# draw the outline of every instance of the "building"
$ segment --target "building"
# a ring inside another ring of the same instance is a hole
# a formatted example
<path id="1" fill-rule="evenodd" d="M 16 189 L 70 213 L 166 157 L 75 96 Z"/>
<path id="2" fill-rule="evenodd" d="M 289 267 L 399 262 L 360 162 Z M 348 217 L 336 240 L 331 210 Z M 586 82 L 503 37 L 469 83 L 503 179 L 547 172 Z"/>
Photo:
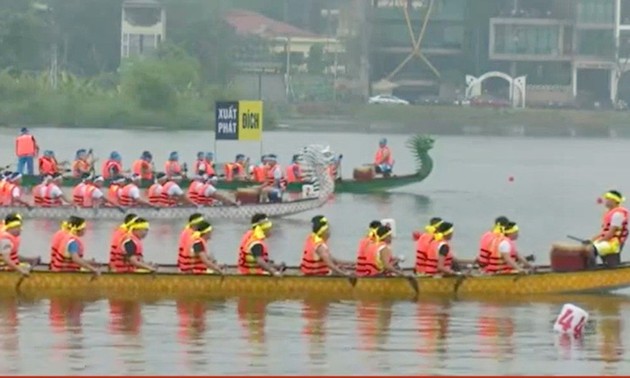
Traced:
<path id="1" fill-rule="evenodd" d="M 527 93 L 528 103 L 561 102 L 581 101 L 613 104 L 618 99 L 619 85 L 630 65 L 630 0 L 503 0 L 500 11 L 489 20 L 489 57 L 492 62 L 493 69 L 515 76 L 527 75 Z"/>
<path id="2" fill-rule="evenodd" d="M 148 55 L 155 51 L 161 42 L 165 39 L 166 25 L 166 15 L 163 6 L 156 0 L 124 0 L 122 8 L 121 37 L 121 58 L 125 58 L 137 56 Z"/>

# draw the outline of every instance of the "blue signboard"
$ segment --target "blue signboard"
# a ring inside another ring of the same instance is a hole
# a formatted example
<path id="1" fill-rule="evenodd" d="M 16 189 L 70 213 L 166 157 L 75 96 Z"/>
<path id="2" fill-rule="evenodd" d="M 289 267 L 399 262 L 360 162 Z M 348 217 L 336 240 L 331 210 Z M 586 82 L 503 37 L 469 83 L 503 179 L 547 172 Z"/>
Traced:
<path id="1" fill-rule="evenodd" d="M 215 140 L 239 140 L 238 125 L 239 105 L 239 101 L 227 101 L 225 102 L 216 102 L 215 107 L 215 122 L 216 126 L 215 131 Z"/>

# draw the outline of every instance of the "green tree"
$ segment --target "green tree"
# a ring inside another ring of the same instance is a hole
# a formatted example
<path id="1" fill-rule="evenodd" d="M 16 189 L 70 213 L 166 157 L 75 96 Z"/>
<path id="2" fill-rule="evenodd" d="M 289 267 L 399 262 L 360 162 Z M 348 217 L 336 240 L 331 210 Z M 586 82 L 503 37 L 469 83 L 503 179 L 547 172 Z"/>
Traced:
<path id="1" fill-rule="evenodd" d="M 12 73 L 24 70 L 37 70 L 45 67 L 46 63 L 45 49 L 46 23 L 41 11 L 36 10 L 33 0 L 23 0 L 19 1 L 9 0 L 0 0 L 0 68 L 11 68 Z"/>
<path id="2" fill-rule="evenodd" d="M 320 44 L 313 44 L 309 49 L 309 54 L 307 58 L 307 68 L 309 73 L 314 74 L 321 74 L 324 70 L 326 64 L 324 60 L 323 46 Z"/>

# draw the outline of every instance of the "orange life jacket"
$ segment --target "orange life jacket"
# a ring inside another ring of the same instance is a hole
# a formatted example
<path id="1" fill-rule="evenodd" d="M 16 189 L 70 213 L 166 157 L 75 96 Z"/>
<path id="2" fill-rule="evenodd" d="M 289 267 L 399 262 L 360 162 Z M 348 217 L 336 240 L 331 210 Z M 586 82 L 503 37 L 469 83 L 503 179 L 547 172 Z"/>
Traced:
<path id="1" fill-rule="evenodd" d="M 38 167 L 40 175 L 51 175 L 59 172 L 58 164 L 55 158 L 46 156 L 41 156 L 38 160 Z"/>
<path id="2" fill-rule="evenodd" d="M 123 244 L 130 240 L 136 245 L 136 252 L 135 256 L 142 260 L 143 254 L 143 246 L 141 240 L 131 233 L 126 233 L 119 239 L 119 243 L 113 254 L 112 259 L 110 259 L 110 269 L 114 272 L 120 273 L 129 272 L 134 272 L 137 268 L 131 264 L 125 256 Z"/>
<path id="3" fill-rule="evenodd" d="M 204 248 L 204 252 L 207 252 L 207 242 L 203 238 L 194 236 L 194 232 L 190 234 L 192 235 L 186 239 L 181 252 L 179 253 L 177 262 L 180 272 L 185 273 L 202 274 L 207 272 L 208 268 L 198 255 L 193 250 L 193 245 L 198 242 L 201 242 Z"/>
<path id="4" fill-rule="evenodd" d="M 36 143 L 35 138 L 31 135 L 21 135 L 16 138 L 16 156 L 21 157 L 31 156 L 35 156 L 36 152 Z"/>
<path id="5" fill-rule="evenodd" d="M 59 197 L 54 197 L 52 193 L 53 189 L 57 186 L 53 184 L 47 184 L 44 191 L 43 202 L 43 207 L 57 207 L 62 205 L 61 198 Z"/>
<path id="6" fill-rule="evenodd" d="M 135 206 L 137 202 L 136 201 L 135 199 L 131 197 L 130 193 L 133 188 L 137 188 L 136 184 L 131 183 L 126 185 L 125 185 L 120 192 L 120 201 L 119 201 L 122 206 L 129 207 Z"/>
<path id="7" fill-rule="evenodd" d="M 425 232 L 417 239 L 416 244 L 416 257 L 415 272 L 428 274 L 425 270 L 424 260 L 426 261 L 431 244 L 433 240 L 433 233 Z"/>
<path id="8" fill-rule="evenodd" d="M 357 276 L 374 276 L 382 274 L 384 271 L 383 265 L 381 261 L 380 253 L 387 245 L 386 243 L 381 241 L 382 242 L 374 242 L 369 244 L 366 249 L 365 254 L 365 259 L 362 265 L 362 269 L 357 271 Z"/>
<path id="9" fill-rule="evenodd" d="M 74 204 L 78 206 L 83 206 L 84 197 L 87 187 L 88 184 L 81 182 L 74 187 L 72 193 L 72 199 Z"/>
<path id="10" fill-rule="evenodd" d="M 281 171 L 282 173 L 282 169 L 279 165 L 275 165 L 275 166 L 266 170 L 267 177 L 266 180 L 266 185 L 272 186 L 274 185 L 276 180 L 274 176 L 274 173 L 276 169 Z M 285 189 L 287 184 L 287 182 L 283 174 L 280 180 L 280 189 Z"/>
<path id="11" fill-rule="evenodd" d="M 147 196 L 150 203 L 156 205 L 160 206 L 163 205 L 163 199 L 162 195 L 163 191 L 164 190 L 162 185 L 158 183 L 155 183 L 151 185 L 147 191 Z"/>
<path id="12" fill-rule="evenodd" d="M 120 256 L 117 256 L 121 254 L 120 247 L 121 249 L 122 240 L 128 233 L 127 228 L 120 226 L 113 230 L 112 236 L 110 242 L 109 256 L 109 260 L 110 264 L 109 263 L 110 270 L 114 271 L 115 267 L 113 266 L 112 262 L 116 262 L 120 260 Z"/>
<path id="13" fill-rule="evenodd" d="M 324 261 L 319 256 L 316 251 L 322 244 L 325 244 L 324 240 L 312 233 L 306 238 L 300 268 L 301 272 L 305 275 L 321 276 L 330 274 L 330 269 Z"/>
<path id="14" fill-rule="evenodd" d="M 629 213 L 627 209 L 619 206 L 612 209 L 606 212 L 603 217 L 602 222 L 602 228 L 599 237 L 602 238 L 609 230 L 611 226 L 612 217 L 616 212 L 620 212 L 623 214 L 624 220 L 621 226 L 621 229 L 615 233 L 614 238 L 619 239 L 620 246 L 623 246 L 628 236 L 628 229 Z"/>
<path id="15" fill-rule="evenodd" d="M 66 251 L 68 244 L 72 241 L 77 241 L 79 248 L 78 254 L 82 259 L 84 252 L 84 246 L 81 239 L 69 232 L 65 232 L 59 239 L 55 249 L 57 251 L 51 257 L 50 267 L 51 271 L 63 272 L 80 271 L 81 267 L 71 259 L 70 254 L 66 255 Z M 51 251 L 55 246 L 51 245 Z"/>
<path id="16" fill-rule="evenodd" d="M 114 204 L 118 205 L 120 201 L 120 198 L 121 186 L 117 184 L 111 184 L 108 189 L 107 193 L 107 197 L 109 201 L 110 201 Z M 106 203 L 106 206 L 113 206 L 108 203 Z"/>
<path id="17" fill-rule="evenodd" d="M 178 161 L 170 161 L 170 160 L 165 163 L 164 168 L 164 172 L 165 172 L 167 176 L 178 176 L 182 174 L 182 169 Z"/>
<path id="18" fill-rule="evenodd" d="M 167 181 L 162 187 L 161 198 L 162 196 L 162 204 L 167 207 L 171 207 L 176 205 L 177 204 L 177 200 L 173 197 L 169 196 L 168 192 L 170 188 L 171 188 L 176 185 L 176 183 L 172 181 Z"/>
<path id="19" fill-rule="evenodd" d="M 492 247 L 492 243 L 494 239 L 498 234 L 492 231 L 486 231 L 482 236 L 480 240 L 477 261 L 482 267 L 488 264 L 492 253 L 491 249 Z"/>
<path id="20" fill-rule="evenodd" d="M 11 244 L 11 249 L 9 257 L 11 261 L 15 264 L 19 264 L 19 255 L 18 251 L 19 247 L 19 238 L 5 231 L 0 231 L 0 240 L 7 239 Z M 0 270 L 6 271 L 11 270 L 4 260 L 4 259 L 0 254 Z"/>
<path id="21" fill-rule="evenodd" d="M 199 190 L 204 184 L 203 182 L 196 180 L 189 182 L 189 186 L 187 192 L 188 197 L 190 198 L 193 203 L 198 204 L 202 204 L 200 203 L 199 194 Z"/>
<path id="22" fill-rule="evenodd" d="M 17 185 L 14 184 L 10 182 L 7 182 L 4 187 L 3 202 L 4 206 L 12 206 L 13 204 L 13 194 L 12 194 Z"/>
<path id="23" fill-rule="evenodd" d="M 505 263 L 502 257 L 501 253 L 499 249 L 500 245 L 503 241 L 509 241 L 511 248 L 510 255 L 512 259 L 516 259 L 518 255 L 517 254 L 516 246 L 513 240 L 501 234 L 497 234 L 490 244 L 490 249 L 491 253 L 488 260 L 488 264 L 481 269 L 485 272 L 493 274 L 498 273 L 508 273 L 512 271 L 512 267 Z"/>
<path id="24" fill-rule="evenodd" d="M 50 246 L 50 260 L 51 264 L 50 268 L 52 271 L 52 262 L 54 261 L 55 257 L 59 252 L 60 248 L 62 245 L 61 243 L 64 239 L 68 231 L 64 229 L 60 229 L 54 233 L 51 239 Z"/>
<path id="25" fill-rule="evenodd" d="M 94 191 L 98 188 L 92 184 L 88 184 L 85 189 L 83 198 L 83 202 L 82 207 L 90 208 L 93 207 L 94 203 L 93 196 Z"/>
<path id="26" fill-rule="evenodd" d="M 206 174 L 210 175 L 214 175 L 215 171 L 213 167 L 213 163 L 211 160 L 205 159 L 199 159 L 195 161 L 194 169 L 194 173 L 197 175 Z M 204 171 L 202 173 L 201 169 L 202 165 L 204 167 Z"/>
<path id="27" fill-rule="evenodd" d="M 356 274 L 360 276 L 362 275 L 366 275 L 369 270 L 367 266 L 366 259 L 367 249 L 374 241 L 373 237 L 367 236 L 360 240 L 357 251 Z"/>
<path id="28" fill-rule="evenodd" d="M 226 163 L 224 166 L 225 181 L 232 181 L 235 177 L 239 177 L 244 175 L 245 171 L 244 167 L 241 164 L 237 163 Z"/>
<path id="29" fill-rule="evenodd" d="M 153 174 L 151 164 L 145 160 L 141 159 L 133 161 L 132 168 L 132 173 L 137 175 L 141 177 L 141 179 L 146 180 L 153 180 Z"/>
<path id="30" fill-rule="evenodd" d="M 203 184 L 198 188 L 197 195 L 198 204 L 207 206 L 211 206 L 215 201 L 214 197 L 209 197 L 205 195 L 207 188 L 212 185 L 210 183 L 206 183 L 204 184 Z"/>
<path id="31" fill-rule="evenodd" d="M 289 183 L 300 182 L 302 181 L 302 173 L 300 165 L 296 163 L 291 163 L 286 169 L 285 176 L 288 184 Z"/>
<path id="32" fill-rule="evenodd" d="M 123 168 L 121 163 L 115 160 L 108 159 L 103 165 L 102 172 L 102 177 L 107 180 L 112 178 L 112 174 L 110 172 L 113 170 L 119 173 L 123 171 Z"/>
<path id="33" fill-rule="evenodd" d="M 90 165 L 87 161 L 79 159 L 73 161 L 72 166 L 72 173 L 73 177 L 78 178 L 82 177 L 83 174 L 91 172 L 90 171 Z"/>
<path id="34" fill-rule="evenodd" d="M 392 165 L 393 161 L 393 157 L 390 150 L 388 146 L 384 146 L 386 147 L 379 148 L 376 153 L 374 159 L 374 163 L 375 165 L 386 164 Z M 383 161 L 384 157 L 387 153 L 388 155 L 387 160 Z"/>
<path id="35" fill-rule="evenodd" d="M 35 206 L 39 206 L 44 207 L 44 197 L 42 193 L 42 192 L 46 190 L 46 184 L 40 183 L 33 187 L 32 192 Z"/>
<path id="36" fill-rule="evenodd" d="M 262 245 L 263 251 L 262 258 L 266 261 L 268 261 L 268 248 L 264 238 L 260 239 L 256 237 L 253 230 L 248 230 L 243 236 L 239 247 L 238 270 L 239 274 L 252 274 L 257 275 L 266 274 L 266 271 L 259 267 L 254 256 L 253 256 L 250 248 L 256 244 Z"/>
<path id="37" fill-rule="evenodd" d="M 417 262 L 416 268 L 418 273 L 422 273 L 428 275 L 435 275 L 440 273 L 438 269 L 439 249 L 444 245 L 449 245 L 449 251 L 447 255 L 444 259 L 444 268 L 448 269 L 452 266 L 453 256 L 450 246 L 449 242 L 445 240 L 432 240 L 429 245 L 427 252 L 424 258 Z"/>
<path id="38" fill-rule="evenodd" d="M 182 255 L 183 252 L 185 247 L 189 240 L 192 236 L 194 232 L 194 230 L 193 229 L 189 227 L 185 227 L 180 234 L 179 240 L 178 243 L 178 255 Z"/>

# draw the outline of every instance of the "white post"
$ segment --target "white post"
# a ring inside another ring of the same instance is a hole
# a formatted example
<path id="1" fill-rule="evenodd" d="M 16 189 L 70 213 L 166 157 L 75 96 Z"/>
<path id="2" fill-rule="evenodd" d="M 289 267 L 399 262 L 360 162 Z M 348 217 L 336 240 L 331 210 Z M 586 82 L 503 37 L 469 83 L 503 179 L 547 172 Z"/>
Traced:
<path id="1" fill-rule="evenodd" d="M 617 98 L 618 84 L 617 76 L 618 72 L 618 68 L 614 68 L 610 70 L 610 98 L 613 105 L 614 107 Z M 621 76 L 621 72 L 619 76 L 620 77 Z"/>
<path id="2" fill-rule="evenodd" d="M 578 77 L 577 72 L 577 68 L 575 64 L 573 64 L 572 67 L 572 92 L 574 99 L 577 97 L 577 83 Z"/>

